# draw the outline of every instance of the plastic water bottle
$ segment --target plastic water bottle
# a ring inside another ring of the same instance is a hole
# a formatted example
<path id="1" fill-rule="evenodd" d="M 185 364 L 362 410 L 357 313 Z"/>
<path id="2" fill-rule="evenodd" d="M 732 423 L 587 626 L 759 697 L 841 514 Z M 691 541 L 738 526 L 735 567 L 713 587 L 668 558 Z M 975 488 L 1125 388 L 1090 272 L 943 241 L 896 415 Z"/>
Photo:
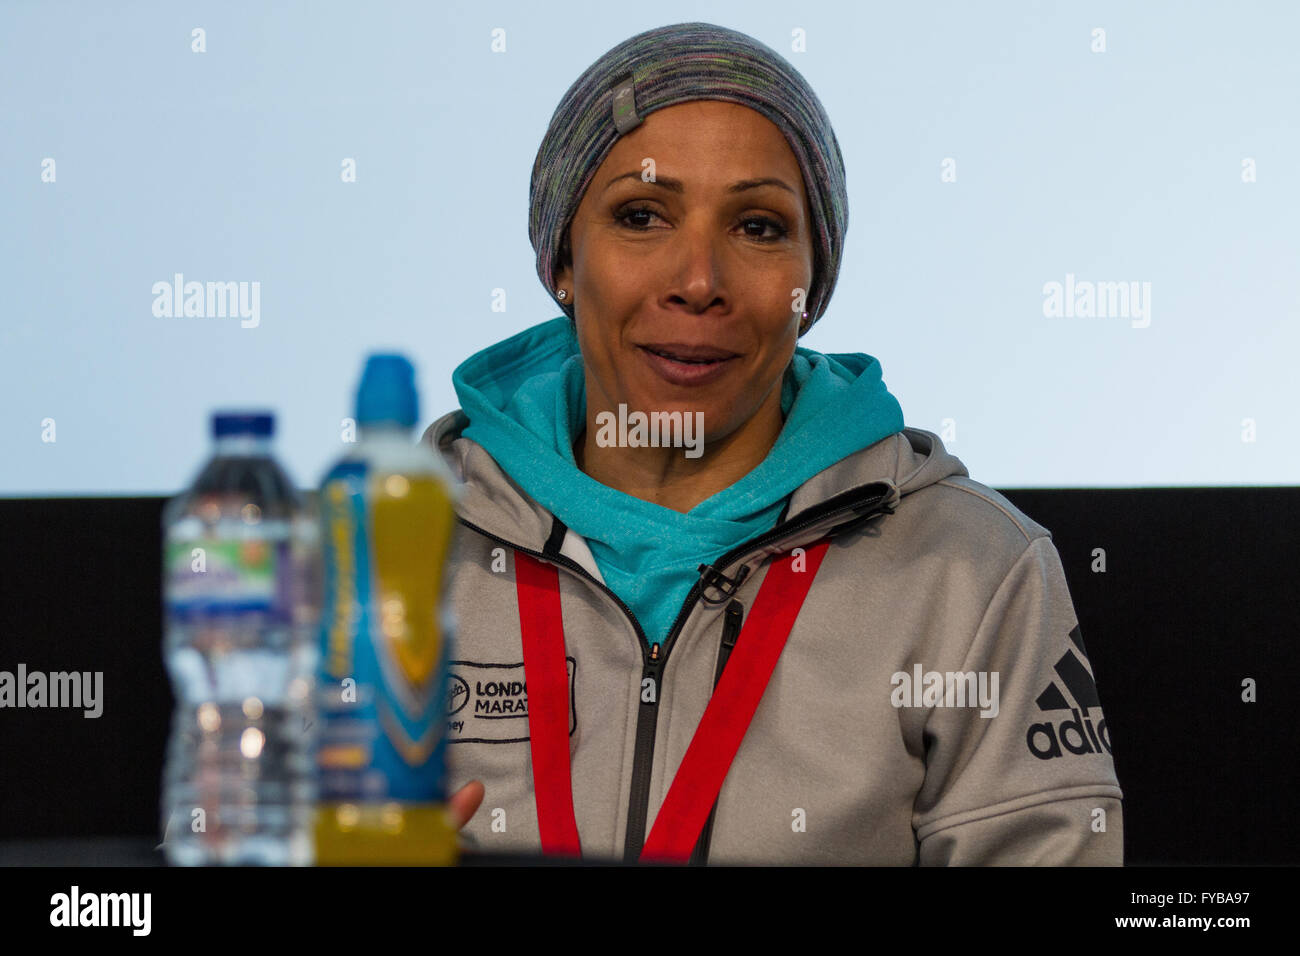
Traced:
<path id="1" fill-rule="evenodd" d="M 371 355 L 357 395 L 356 418 L 360 438 L 325 476 L 320 494 L 325 578 L 318 687 L 322 729 L 319 753 L 320 808 L 316 832 L 317 862 L 323 865 L 354 864 L 450 865 L 457 860 L 456 830 L 447 815 L 445 761 L 448 688 L 455 622 L 446 594 L 447 566 L 455 524 L 454 503 L 460 488 L 441 456 L 411 436 L 419 416 L 412 364 L 400 355 Z"/>
<path id="2" fill-rule="evenodd" d="M 164 654 L 176 703 L 164 774 L 162 814 L 166 858 L 174 865 L 227 864 L 304 865 L 313 862 L 315 708 L 313 703 L 319 612 L 319 525 L 312 501 L 300 493 L 272 455 L 273 416 L 268 413 L 217 412 L 212 418 L 213 454 L 188 490 L 167 503 L 163 515 Z"/>

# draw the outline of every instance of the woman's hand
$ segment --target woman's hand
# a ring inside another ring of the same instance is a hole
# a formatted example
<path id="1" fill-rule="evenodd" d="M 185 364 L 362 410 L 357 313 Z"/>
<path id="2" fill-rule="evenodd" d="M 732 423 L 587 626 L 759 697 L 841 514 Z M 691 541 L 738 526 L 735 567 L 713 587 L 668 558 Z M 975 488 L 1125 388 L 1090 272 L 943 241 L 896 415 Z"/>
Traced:
<path id="1" fill-rule="evenodd" d="M 478 780 L 472 780 L 450 797 L 449 808 L 455 827 L 458 831 L 463 828 L 479 807 L 484 797 L 485 788 L 482 782 Z"/>

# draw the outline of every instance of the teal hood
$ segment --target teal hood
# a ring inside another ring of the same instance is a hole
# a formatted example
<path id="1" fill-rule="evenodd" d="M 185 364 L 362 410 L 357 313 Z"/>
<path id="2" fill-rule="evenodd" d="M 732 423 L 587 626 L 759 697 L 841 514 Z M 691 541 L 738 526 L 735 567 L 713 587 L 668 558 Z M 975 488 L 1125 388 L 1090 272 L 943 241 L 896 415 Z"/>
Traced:
<path id="1" fill-rule="evenodd" d="M 649 642 L 663 642 L 698 575 L 697 568 L 775 526 L 790 494 L 809 478 L 850 455 L 904 429 L 902 408 L 883 383 L 880 362 L 863 353 L 825 354 L 798 347 L 782 384 L 783 430 L 765 459 L 742 479 L 683 513 L 625 494 L 590 478 L 578 468 L 571 448 L 586 419 L 585 379 L 577 339 L 566 316 L 535 325 L 471 356 L 453 371 L 453 384 L 468 424 L 461 434 L 482 446 L 521 489 L 585 539 L 607 586 L 631 609 Z"/>

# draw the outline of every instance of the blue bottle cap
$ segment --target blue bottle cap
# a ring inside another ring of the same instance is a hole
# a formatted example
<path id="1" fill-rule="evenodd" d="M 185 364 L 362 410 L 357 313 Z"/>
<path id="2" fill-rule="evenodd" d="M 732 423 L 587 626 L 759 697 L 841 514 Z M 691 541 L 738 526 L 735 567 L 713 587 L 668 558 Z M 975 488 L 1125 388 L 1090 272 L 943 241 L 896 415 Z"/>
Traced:
<path id="1" fill-rule="evenodd" d="M 220 411 L 213 413 L 211 421 L 212 438 L 240 435 L 268 438 L 274 434 L 274 414 L 269 412 L 244 412 Z"/>
<path id="2" fill-rule="evenodd" d="M 418 400 L 414 380 L 414 369 L 410 361 L 400 354 L 371 354 L 366 362 L 357 396 L 356 417 L 358 424 L 395 423 L 408 428 L 416 424 L 418 417 Z"/>

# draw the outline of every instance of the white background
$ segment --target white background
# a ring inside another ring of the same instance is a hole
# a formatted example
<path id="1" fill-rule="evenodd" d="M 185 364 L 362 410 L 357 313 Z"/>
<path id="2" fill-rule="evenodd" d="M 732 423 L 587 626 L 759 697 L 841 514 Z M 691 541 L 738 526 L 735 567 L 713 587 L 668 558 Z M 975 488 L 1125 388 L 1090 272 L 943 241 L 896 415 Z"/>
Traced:
<path id="1" fill-rule="evenodd" d="M 475 350 L 560 313 L 539 284 L 527 231 L 529 173 L 537 147 L 562 93 L 595 58 L 637 31 L 697 19 L 743 30 L 787 56 L 814 86 L 834 124 L 847 165 L 851 219 L 837 291 L 805 347 L 874 354 L 909 424 L 939 432 L 976 479 L 995 487 L 1294 484 L 1300 476 L 1300 387 L 1293 360 L 1299 343 L 1300 5 L 1277 3 L 375 3 L 3 3 L 0 12 L 0 495 L 169 494 L 186 484 L 208 451 L 208 415 L 217 406 L 268 406 L 277 412 L 280 456 L 300 485 L 313 486 L 336 454 L 365 353 L 400 349 L 420 370 L 422 426 L 456 405 L 450 372 Z M 245 330 L 236 319 L 154 318 L 152 286 L 180 271 L 188 280 L 261 282 L 261 325 Z M 1150 282 L 1151 326 L 1133 329 L 1131 318 L 1045 318 L 1043 284 L 1076 280 Z M 356 159 L 358 182 L 340 182 L 343 158 Z M 191 52 L 192 28 L 206 30 L 206 53 Z M 56 159 L 57 182 L 40 181 L 44 158 Z M 957 182 L 941 182 L 941 162 L 956 160 Z M 506 30 L 506 53 L 491 52 L 493 29 Z M 1242 183 L 1243 159 L 1255 160 L 1258 182 Z M 790 49 L 794 30 L 807 31 L 807 53 Z M 55 419 L 57 441 L 42 442 L 43 419 Z M 506 289 L 507 311 L 491 310 L 495 288 Z M 1095 28 L 1105 29 L 1106 52 L 1092 52 Z"/>

